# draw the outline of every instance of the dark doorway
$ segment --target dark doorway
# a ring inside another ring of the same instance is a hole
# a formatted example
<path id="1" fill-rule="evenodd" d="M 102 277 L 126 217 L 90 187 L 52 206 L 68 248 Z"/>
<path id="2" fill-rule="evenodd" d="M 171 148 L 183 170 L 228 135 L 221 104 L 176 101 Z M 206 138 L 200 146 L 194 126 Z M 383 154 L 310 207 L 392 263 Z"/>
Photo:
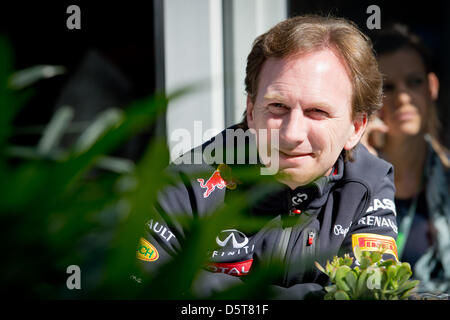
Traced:
<path id="1" fill-rule="evenodd" d="M 0 33 L 7 36 L 14 52 L 14 70 L 20 70 L 39 64 L 62 65 L 68 71 L 63 75 L 40 81 L 33 86 L 34 94 L 30 100 L 15 119 L 15 126 L 25 127 L 45 125 L 50 119 L 55 110 L 64 104 L 72 106 L 75 112 L 73 121 L 89 121 L 104 109 L 111 107 L 123 108 L 133 101 L 164 90 L 163 59 L 162 0 L 146 1 L 109 2 L 97 1 L 62 1 L 52 2 L 19 0 L 2 4 L 0 11 Z M 127 142 L 115 154 L 135 160 L 140 157 L 150 137 L 154 135 L 156 130 L 164 132 L 164 120 Z M 66 25 L 66 20 L 71 15 L 65 11 L 72 4 L 78 5 L 81 11 L 81 30 L 69 30 Z M 14 143 L 24 145 L 35 145 L 40 137 L 39 133 L 14 136 Z M 66 144 L 74 140 L 68 138 Z"/>

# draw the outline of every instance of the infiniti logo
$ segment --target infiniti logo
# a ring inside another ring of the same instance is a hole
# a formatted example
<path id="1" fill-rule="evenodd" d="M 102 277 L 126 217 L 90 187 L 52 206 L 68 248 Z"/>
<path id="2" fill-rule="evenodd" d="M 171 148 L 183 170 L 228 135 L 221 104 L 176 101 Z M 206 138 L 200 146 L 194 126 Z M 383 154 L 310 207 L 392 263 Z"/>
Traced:
<path id="1" fill-rule="evenodd" d="M 249 241 L 245 234 L 235 229 L 226 229 L 228 230 L 223 230 L 219 233 L 228 233 L 228 235 L 224 240 L 220 240 L 219 236 L 216 237 L 216 241 L 219 246 L 224 247 L 227 245 L 231 238 L 232 242 L 232 245 L 234 249 L 239 249 L 245 247 L 248 242 Z M 244 240 L 242 242 L 238 242 L 237 238 L 236 240 L 236 235 L 240 235 L 240 239 L 242 237 Z"/>

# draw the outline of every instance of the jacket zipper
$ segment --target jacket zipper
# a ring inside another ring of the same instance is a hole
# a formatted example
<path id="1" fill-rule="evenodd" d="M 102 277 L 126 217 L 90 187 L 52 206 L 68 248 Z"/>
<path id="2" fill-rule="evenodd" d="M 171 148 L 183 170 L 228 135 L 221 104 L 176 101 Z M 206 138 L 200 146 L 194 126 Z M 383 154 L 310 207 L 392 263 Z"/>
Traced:
<path id="1" fill-rule="evenodd" d="M 313 229 L 308 229 L 307 232 L 306 249 L 305 247 L 306 253 L 306 259 L 310 260 L 312 268 L 310 269 L 305 271 L 304 275 L 302 280 L 307 279 L 313 274 L 314 274 L 314 268 L 313 259 L 315 258 L 316 246 L 318 239 L 317 235 L 317 230 Z"/>
<path id="2" fill-rule="evenodd" d="M 280 238 L 277 251 L 278 255 L 278 259 L 279 258 L 281 262 L 285 262 L 287 250 L 290 238 L 292 231 L 292 227 L 288 227 L 284 229 L 283 228 Z"/>
<path id="3" fill-rule="evenodd" d="M 310 248 L 314 246 L 315 235 L 315 231 L 313 230 L 309 230 L 308 233 L 307 248 L 308 246 Z M 310 252 L 313 249 L 309 249 Z"/>
<path id="4" fill-rule="evenodd" d="M 288 283 L 289 265 L 290 265 L 289 260 L 291 260 L 287 256 L 287 250 L 290 239 L 292 232 L 292 227 L 289 227 L 282 230 L 282 233 L 280 239 L 277 253 L 278 252 L 280 260 L 284 263 L 285 267 L 283 278 L 283 283 L 286 287 Z M 310 217 L 309 221 L 302 226 L 300 226 L 300 234 L 303 230 L 307 233 L 313 230 L 312 244 L 310 250 L 312 250 L 315 248 L 316 236 L 314 229 L 307 229 L 313 221 L 312 217 Z M 304 240 L 302 246 L 304 246 L 307 244 Z M 308 252 L 307 258 L 309 255 L 309 250 Z"/>

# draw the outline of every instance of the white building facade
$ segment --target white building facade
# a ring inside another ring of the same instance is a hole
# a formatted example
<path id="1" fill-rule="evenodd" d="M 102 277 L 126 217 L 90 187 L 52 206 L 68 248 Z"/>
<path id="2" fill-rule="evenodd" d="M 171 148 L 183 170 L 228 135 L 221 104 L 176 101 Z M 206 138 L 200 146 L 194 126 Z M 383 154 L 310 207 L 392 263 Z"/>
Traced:
<path id="1" fill-rule="evenodd" d="M 195 85 L 196 89 L 181 97 L 170 101 L 166 117 L 166 132 L 172 160 L 190 149 L 199 145 L 227 127 L 240 121 L 246 105 L 246 96 L 244 86 L 246 59 L 255 38 L 277 23 L 287 18 L 287 0 L 163 0 L 164 40 L 164 86 L 168 94 L 186 86 Z"/>

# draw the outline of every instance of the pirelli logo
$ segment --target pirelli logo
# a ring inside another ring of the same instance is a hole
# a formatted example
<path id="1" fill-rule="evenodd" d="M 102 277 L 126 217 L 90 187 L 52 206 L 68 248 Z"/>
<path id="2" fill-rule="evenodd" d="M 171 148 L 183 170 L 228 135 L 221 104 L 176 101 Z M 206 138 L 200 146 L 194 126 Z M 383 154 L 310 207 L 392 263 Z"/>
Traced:
<path id="1" fill-rule="evenodd" d="M 393 255 L 398 262 L 398 255 L 396 243 L 394 238 L 388 236 L 384 236 L 376 234 L 366 233 L 362 233 L 358 234 L 352 234 L 352 248 L 355 249 L 355 246 L 359 246 L 362 251 L 372 251 L 376 250 L 381 247 L 387 253 Z"/>

